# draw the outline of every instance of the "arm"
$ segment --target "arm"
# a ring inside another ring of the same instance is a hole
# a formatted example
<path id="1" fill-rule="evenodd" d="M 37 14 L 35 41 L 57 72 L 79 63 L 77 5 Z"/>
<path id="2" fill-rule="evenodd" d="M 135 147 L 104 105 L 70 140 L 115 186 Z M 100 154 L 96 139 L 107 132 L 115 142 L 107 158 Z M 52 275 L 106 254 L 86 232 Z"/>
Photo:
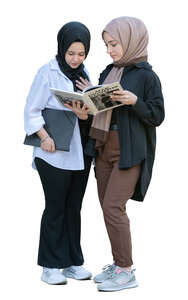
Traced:
<path id="1" fill-rule="evenodd" d="M 164 119 L 164 106 L 163 97 L 161 89 L 161 85 L 159 79 L 155 73 L 150 73 L 150 76 L 146 79 L 145 88 L 144 98 L 142 99 L 138 97 L 134 94 L 129 91 L 117 92 L 113 93 L 117 95 L 116 96 L 112 96 L 112 100 L 119 101 L 120 101 L 126 105 L 129 105 L 129 108 L 132 109 L 140 120 L 147 125 L 153 127 L 159 126 L 162 122 Z"/>
<path id="2" fill-rule="evenodd" d="M 52 152 L 55 151 L 55 145 L 53 139 L 49 138 L 47 131 L 42 127 L 45 123 L 44 119 L 43 119 L 41 111 L 45 108 L 48 100 L 50 96 L 50 93 L 47 80 L 43 76 L 40 71 L 39 71 L 37 75 L 36 75 L 29 92 L 26 103 L 24 111 L 24 127 L 27 134 L 30 135 L 34 133 L 38 134 L 38 135 L 41 139 L 41 147 L 43 150 Z"/>
<path id="3" fill-rule="evenodd" d="M 152 72 L 151 77 L 147 79 L 145 87 L 145 94 L 144 101 L 138 98 L 137 103 L 133 106 L 133 110 L 141 120 L 143 122 L 147 125 L 150 126 L 155 127 L 160 125 L 164 119 L 165 115 L 164 106 L 163 96 L 162 94 L 160 81 L 156 74 Z"/>
<path id="4" fill-rule="evenodd" d="M 38 131 L 36 133 L 39 137 L 41 140 L 41 148 L 46 151 L 50 152 L 54 152 L 55 150 L 55 144 L 53 140 L 48 134 L 46 130 L 43 127 Z"/>

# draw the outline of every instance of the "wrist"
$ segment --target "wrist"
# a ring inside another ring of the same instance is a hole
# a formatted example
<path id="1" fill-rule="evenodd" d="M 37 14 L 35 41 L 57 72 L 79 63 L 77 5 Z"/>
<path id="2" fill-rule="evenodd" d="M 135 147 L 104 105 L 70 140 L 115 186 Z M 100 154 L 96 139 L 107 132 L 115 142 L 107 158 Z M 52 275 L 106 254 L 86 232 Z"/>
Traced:
<path id="1" fill-rule="evenodd" d="M 45 137 L 41 139 L 40 144 L 41 144 L 46 141 L 49 137 L 49 135 L 45 136 Z"/>
<path id="2" fill-rule="evenodd" d="M 133 102 L 132 106 L 134 106 L 136 103 L 138 98 L 136 97 Z"/>
<path id="3" fill-rule="evenodd" d="M 77 117 L 82 120 L 87 120 L 88 118 L 88 114 L 77 114 Z"/>

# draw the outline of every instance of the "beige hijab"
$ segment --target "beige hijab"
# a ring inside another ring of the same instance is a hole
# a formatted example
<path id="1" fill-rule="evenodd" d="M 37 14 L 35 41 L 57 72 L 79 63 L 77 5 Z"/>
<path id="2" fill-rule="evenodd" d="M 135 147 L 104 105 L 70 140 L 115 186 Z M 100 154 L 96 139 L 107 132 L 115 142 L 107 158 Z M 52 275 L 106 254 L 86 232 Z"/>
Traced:
<path id="1" fill-rule="evenodd" d="M 140 62 L 147 61 L 147 57 L 148 33 L 146 27 L 142 21 L 136 18 L 130 17 L 125 16 L 114 19 L 107 24 L 102 33 L 102 37 L 105 32 L 109 33 L 112 37 L 120 43 L 123 49 L 123 56 L 119 61 L 115 62 L 113 68 L 105 79 L 104 84 L 115 82 L 120 82 L 125 65 L 126 66 Z M 98 141 L 96 145 L 100 146 L 105 143 L 107 138 L 111 119 L 112 110 L 108 110 L 107 112 L 100 113 L 94 117 L 92 125 L 90 132 L 90 136 Z"/>

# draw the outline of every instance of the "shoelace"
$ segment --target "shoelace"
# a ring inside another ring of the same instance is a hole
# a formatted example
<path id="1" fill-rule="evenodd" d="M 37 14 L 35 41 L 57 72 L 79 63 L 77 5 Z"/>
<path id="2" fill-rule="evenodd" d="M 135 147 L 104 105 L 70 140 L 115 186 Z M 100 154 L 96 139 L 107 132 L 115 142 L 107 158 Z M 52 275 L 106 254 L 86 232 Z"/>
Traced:
<path id="1" fill-rule="evenodd" d="M 69 271 L 73 272 L 71 273 L 76 273 L 78 271 L 82 271 L 83 269 L 83 267 L 81 266 L 76 267 L 78 268 L 71 267 Z"/>
<path id="2" fill-rule="evenodd" d="M 108 265 L 105 265 L 102 269 L 103 271 L 107 273 L 111 273 L 112 269 L 113 271 L 114 265 L 106 264 Z"/>
<path id="3" fill-rule="evenodd" d="M 112 279 L 115 277 L 116 277 L 117 273 L 116 272 L 112 272 L 114 273 L 110 274 L 109 278 Z M 132 269 L 132 270 L 128 272 L 124 270 L 125 274 L 126 272 L 128 276 L 129 273 L 133 274 L 134 272 L 135 270 L 136 272 L 136 269 Z"/>
<path id="4" fill-rule="evenodd" d="M 44 269 L 44 272 L 47 274 L 51 275 L 57 273 L 61 272 L 60 271 L 59 269 L 53 268 L 51 269 Z"/>

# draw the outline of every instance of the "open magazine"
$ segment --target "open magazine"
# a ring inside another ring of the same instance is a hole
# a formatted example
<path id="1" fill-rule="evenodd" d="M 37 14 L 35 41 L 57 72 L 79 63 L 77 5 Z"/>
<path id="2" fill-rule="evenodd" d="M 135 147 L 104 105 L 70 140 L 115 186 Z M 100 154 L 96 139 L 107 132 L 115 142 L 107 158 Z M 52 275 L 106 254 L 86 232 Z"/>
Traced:
<path id="1" fill-rule="evenodd" d="M 123 105 L 125 105 L 120 102 L 116 101 L 111 101 L 110 97 L 113 93 L 113 91 L 119 90 L 123 90 L 119 82 L 114 82 L 116 83 L 107 84 L 105 85 L 93 86 L 86 88 L 83 92 L 79 93 L 75 92 L 70 92 L 62 90 L 51 88 L 50 89 L 54 95 L 58 100 L 62 104 L 63 104 L 67 103 L 71 105 L 73 100 L 74 101 L 80 101 L 81 105 L 85 104 L 91 109 L 90 114 L 96 115 L 98 113 L 117 107 Z"/>

